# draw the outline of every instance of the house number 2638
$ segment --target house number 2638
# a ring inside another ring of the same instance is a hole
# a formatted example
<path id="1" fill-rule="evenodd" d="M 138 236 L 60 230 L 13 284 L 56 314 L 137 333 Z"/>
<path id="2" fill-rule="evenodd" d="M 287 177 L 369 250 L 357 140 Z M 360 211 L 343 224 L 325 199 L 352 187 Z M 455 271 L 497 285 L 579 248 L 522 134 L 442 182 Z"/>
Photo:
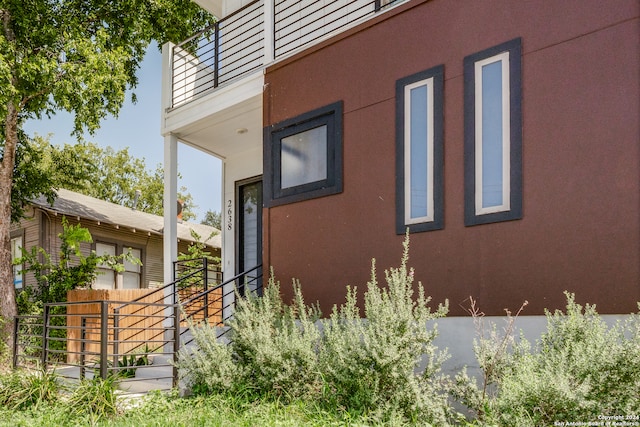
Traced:
<path id="1" fill-rule="evenodd" d="M 227 229 L 228 231 L 232 230 L 233 226 L 232 221 L 233 215 L 232 204 L 232 200 L 228 200 L 227 203 Z"/>

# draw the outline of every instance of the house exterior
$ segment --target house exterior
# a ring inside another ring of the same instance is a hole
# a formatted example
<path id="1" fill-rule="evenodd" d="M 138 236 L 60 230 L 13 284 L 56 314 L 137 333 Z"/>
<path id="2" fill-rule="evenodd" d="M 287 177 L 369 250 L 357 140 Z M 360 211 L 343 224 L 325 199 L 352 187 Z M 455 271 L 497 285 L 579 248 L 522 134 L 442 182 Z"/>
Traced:
<path id="1" fill-rule="evenodd" d="M 163 217 L 146 213 L 60 188 L 57 197 L 52 206 L 42 197 L 33 202 L 27 217 L 12 226 L 11 237 L 13 258 L 21 256 L 21 246 L 28 251 L 33 247 L 40 247 L 52 256 L 52 261 L 57 262 L 60 249 L 60 240 L 58 236 L 63 230 L 62 221 L 64 216 L 70 224 L 79 224 L 88 229 L 92 236 L 94 242 L 82 244 L 81 249 L 86 256 L 93 249 L 99 254 L 119 255 L 130 251 L 132 255 L 140 260 L 142 264 L 138 265 L 124 261 L 125 271 L 120 273 L 105 267 L 98 268 L 99 273 L 92 289 L 135 289 L 159 287 L 163 285 Z M 188 246 L 194 241 L 191 230 L 198 234 L 212 256 L 220 256 L 220 235 L 218 230 L 210 226 L 185 222 L 179 222 L 178 227 L 177 242 L 180 253 L 187 253 Z M 33 273 L 25 273 L 23 265 L 15 265 L 14 270 L 14 283 L 17 290 L 36 285 Z"/>
<path id="2" fill-rule="evenodd" d="M 299 278 L 307 301 L 319 301 L 324 313 L 344 300 L 346 284 L 362 286 L 370 276 L 370 260 L 375 257 L 379 269 L 398 264 L 405 232 L 411 232 L 411 264 L 436 304 L 448 299 L 452 316 L 466 315 L 470 295 L 486 315 L 503 315 L 506 308 L 516 311 L 525 300 L 529 303 L 524 313 L 540 320 L 544 310 L 564 307 L 564 290 L 575 292 L 579 302 L 597 303 L 599 313 L 617 315 L 636 311 L 640 295 L 640 4 L 635 0 L 527 0 L 294 1 L 290 0 L 196 0 L 220 19 L 217 26 L 183 43 L 163 46 L 163 80 L 162 133 L 165 138 L 165 231 L 176 236 L 177 143 L 185 143 L 223 160 L 223 195 L 222 262 L 226 279 L 258 264 L 273 268 L 282 283 Z M 178 251 L 172 238 L 164 244 L 165 278 Z"/>

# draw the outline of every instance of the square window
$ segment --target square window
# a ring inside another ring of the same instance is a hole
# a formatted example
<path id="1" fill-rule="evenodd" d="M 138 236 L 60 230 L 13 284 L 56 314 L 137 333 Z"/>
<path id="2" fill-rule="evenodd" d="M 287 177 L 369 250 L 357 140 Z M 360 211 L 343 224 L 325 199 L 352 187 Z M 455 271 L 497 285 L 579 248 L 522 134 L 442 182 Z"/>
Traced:
<path id="1" fill-rule="evenodd" d="M 342 102 L 338 102 L 265 128 L 265 160 L 264 169 L 265 173 L 264 200 L 266 206 L 275 206 L 338 193 L 342 192 Z"/>
<path id="2" fill-rule="evenodd" d="M 464 58 L 465 110 L 465 226 L 518 219 L 522 218 L 522 139 L 521 96 L 521 40 L 519 38 Z"/>
<path id="3" fill-rule="evenodd" d="M 403 235 L 408 227 L 411 232 L 435 230 L 443 228 L 443 82 L 444 66 L 439 66 L 398 80 L 396 84 L 396 199 L 396 232 Z"/>

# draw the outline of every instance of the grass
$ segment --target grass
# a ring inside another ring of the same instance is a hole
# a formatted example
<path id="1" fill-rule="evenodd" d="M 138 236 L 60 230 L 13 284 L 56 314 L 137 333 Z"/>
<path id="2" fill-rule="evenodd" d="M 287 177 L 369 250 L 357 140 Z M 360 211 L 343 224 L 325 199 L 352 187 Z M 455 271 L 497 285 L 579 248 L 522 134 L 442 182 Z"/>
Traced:
<path id="1" fill-rule="evenodd" d="M 102 426 L 127 427 L 194 426 L 311 426 L 376 426 L 382 424 L 365 417 L 338 410 L 331 412 L 316 407 L 309 403 L 297 401 L 286 405 L 278 402 L 262 403 L 250 403 L 242 399 L 229 396 L 215 395 L 204 397 L 180 398 L 175 395 L 159 393 L 153 393 L 143 398 L 133 407 L 109 417 L 98 417 L 88 413 L 81 414 L 70 410 L 68 404 L 61 402 L 18 410 L 0 408 L 0 426 L 14 427 L 23 426 Z"/>

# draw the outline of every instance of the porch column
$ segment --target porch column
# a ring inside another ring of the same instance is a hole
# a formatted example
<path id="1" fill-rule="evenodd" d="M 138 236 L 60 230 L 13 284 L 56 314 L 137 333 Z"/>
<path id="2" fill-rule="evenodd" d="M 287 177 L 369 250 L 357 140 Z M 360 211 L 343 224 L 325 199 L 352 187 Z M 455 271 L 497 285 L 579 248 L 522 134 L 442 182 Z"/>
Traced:
<path id="1" fill-rule="evenodd" d="M 274 0 L 264 0 L 264 64 L 269 64 L 273 62 L 275 58 L 275 33 Z"/>
<path id="2" fill-rule="evenodd" d="M 164 283 L 167 284 L 174 281 L 173 263 L 177 258 L 177 152 L 178 139 L 175 135 L 169 134 L 164 137 L 164 222 L 163 245 L 164 271 Z M 172 289 L 168 289 L 164 291 L 167 296 L 172 293 Z M 166 301 L 171 304 L 174 301 Z"/>

